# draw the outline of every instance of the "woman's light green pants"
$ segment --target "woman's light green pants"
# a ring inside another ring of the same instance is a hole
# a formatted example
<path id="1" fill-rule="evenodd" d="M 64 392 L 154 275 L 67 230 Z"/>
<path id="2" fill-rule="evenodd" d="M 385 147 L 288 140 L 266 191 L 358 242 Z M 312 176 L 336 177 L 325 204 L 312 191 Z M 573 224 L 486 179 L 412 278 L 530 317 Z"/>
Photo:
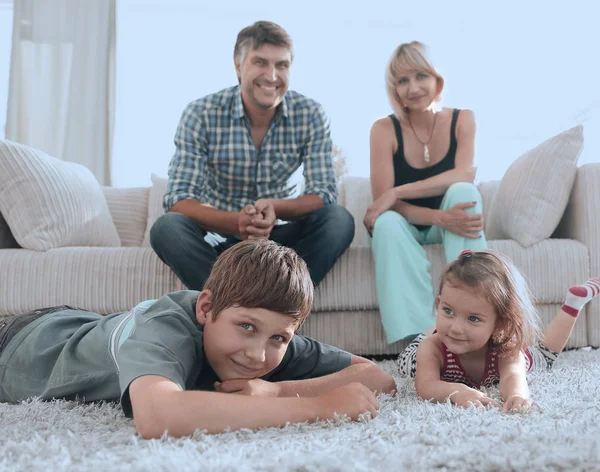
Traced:
<path id="1" fill-rule="evenodd" d="M 434 300 L 432 281 L 429 272 L 430 263 L 422 245 L 443 243 L 446 262 L 452 261 L 465 249 L 484 249 L 488 246 L 483 231 L 478 239 L 466 238 L 435 226 L 420 231 L 396 211 L 386 211 L 377 218 L 374 227 L 372 241 L 372 250 L 374 255 L 377 293 L 382 322 L 388 343 L 392 343 L 408 336 L 421 333 L 434 325 L 435 321 L 433 314 Z M 461 182 L 452 185 L 446 192 L 441 204 L 441 210 L 446 210 L 459 203 L 476 202 L 476 206 L 464 210 L 469 213 L 482 213 L 482 203 L 481 196 L 474 184 Z"/>

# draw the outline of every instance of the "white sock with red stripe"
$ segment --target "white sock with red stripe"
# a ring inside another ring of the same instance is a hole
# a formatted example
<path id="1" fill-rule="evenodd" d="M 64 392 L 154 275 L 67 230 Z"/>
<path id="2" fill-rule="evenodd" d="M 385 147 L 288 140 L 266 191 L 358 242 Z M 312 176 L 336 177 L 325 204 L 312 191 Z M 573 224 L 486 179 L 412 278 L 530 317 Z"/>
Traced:
<path id="1" fill-rule="evenodd" d="M 567 293 L 566 299 L 561 309 L 568 314 L 574 317 L 577 317 L 580 311 L 588 301 L 589 301 L 600 293 L 600 277 L 596 277 L 589 280 L 582 285 L 579 285 L 570 287 Z"/>

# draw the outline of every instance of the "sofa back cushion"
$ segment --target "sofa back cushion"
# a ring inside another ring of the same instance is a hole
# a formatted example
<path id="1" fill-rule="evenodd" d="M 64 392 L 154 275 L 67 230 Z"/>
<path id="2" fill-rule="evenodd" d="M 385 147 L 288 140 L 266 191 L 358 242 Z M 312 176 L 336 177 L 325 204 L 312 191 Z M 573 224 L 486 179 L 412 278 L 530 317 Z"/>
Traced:
<path id="1" fill-rule="evenodd" d="M 101 187 L 91 172 L 84 166 L 55 158 L 39 150 L 7 140 L 0 140 L 0 209 L 16 241 L 24 248 L 43 251 L 58 247 L 77 246 L 120 246 L 120 239 L 112 220 Z"/>
<path id="2" fill-rule="evenodd" d="M 359 247 L 370 246 L 369 236 L 363 224 L 363 219 L 367 209 L 372 202 L 370 182 L 369 177 L 344 176 L 341 181 L 338 193 L 338 203 L 349 210 L 355 220 L 355 235 L 352 244 L 353 247 Z M 483 183 L 478 185 L 478 189 L 482 195 L 483 203 L 483 215 L 487 225 L 487 212 L 498 186 L 498 181 L 492 181 Z M 486 235 L 487 239 L 495 239 L 494 237 L 490 237 Z"/>
<path id="3" fill-rule="evenodd" d="M 147 216 L 146 229 L 142 243 L 142 247 L 150 247 L 150 231 L 153 224 L 160 216 L 164 214 L 164 210 L 162 204 L 164 195 L 166 194 L 167 185 L 168 181 L 166 177 L 161 177 L 153 173 L 151 175 L 152 186 L 149 193 L 148 209 Z"/>
<path id="4" fill-rule="evenodd" d="M 103 192 L 107 202 L 112 218 L 121 240 L 121 246 L 126 247 L 140 247 L 145 234 L 148 208 L 149 187 L 131 188 L 125 188 L 103 187 Z"/>

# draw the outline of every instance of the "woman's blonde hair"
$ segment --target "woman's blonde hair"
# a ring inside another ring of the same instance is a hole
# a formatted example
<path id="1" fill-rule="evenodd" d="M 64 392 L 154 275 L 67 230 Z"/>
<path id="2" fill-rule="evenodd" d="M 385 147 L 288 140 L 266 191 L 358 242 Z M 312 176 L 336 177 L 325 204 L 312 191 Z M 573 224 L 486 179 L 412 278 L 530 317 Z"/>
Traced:
<path id="1" fill-rule="evenodd" d="M 386 68 L 385 78 L 387 95 L 395 115 L 400 119 L 405 118 L 407 109 L 398 96 L 396 89 L 400 75 L 400 69 L 413 70 L 426 73 L 433 76 L 437 79 L 438 88 L 434 103 L 439 102 L 444 85 L 444 79 L 427 58 L 426 50 L 426 46 L 418 41 L 411 41 L 413 42 L 400 44 L 395 50 L 390 59 Z"/>
<path id="2" fill-rule="evenodd" d="M 540 321 L 532 301 L 532 296 L 525 280 L 520 272 L 508 258 L 491 250 L 471 251 L 467 250 L 462 252 L 458 258 L 449 264 L 440 278 L 439 289 L 439 295 L 445 284 L 467 287 L 483 295 L 493 307 L 497 316 L 497 324 L 492 339 L 502 355 L 513 356 L 533 345 L 539 339 L 540 333 L 539 325 Z"/>

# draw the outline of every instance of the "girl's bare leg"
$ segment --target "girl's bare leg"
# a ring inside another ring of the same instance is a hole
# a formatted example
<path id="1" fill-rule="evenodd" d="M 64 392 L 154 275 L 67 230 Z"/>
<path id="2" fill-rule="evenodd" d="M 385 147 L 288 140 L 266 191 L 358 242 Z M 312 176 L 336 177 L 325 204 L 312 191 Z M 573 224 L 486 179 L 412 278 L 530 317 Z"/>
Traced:
<path id="1" fill-rule="evenodd" d="M 570 336 L 578 316 L 584 305 L 600 293 L 600 277 L 596 277 L 589 280 L 582 285 L 573 286 L 568 290 L 565 302 L 556 316 L 546 328 L 543 333 L 542 341 L 545 346 L 552 351 L 559 353 L 563 350 Z"/>

